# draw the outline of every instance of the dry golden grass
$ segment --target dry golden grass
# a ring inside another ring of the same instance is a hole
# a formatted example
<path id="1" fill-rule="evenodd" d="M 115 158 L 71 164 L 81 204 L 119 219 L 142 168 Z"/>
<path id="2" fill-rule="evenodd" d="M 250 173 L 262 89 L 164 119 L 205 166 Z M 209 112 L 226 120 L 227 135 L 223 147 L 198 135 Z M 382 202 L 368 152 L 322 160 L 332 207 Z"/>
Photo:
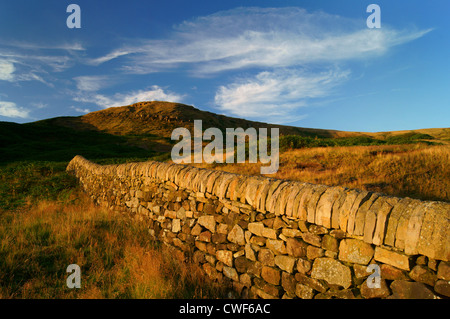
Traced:
<path id="1" fill-rule="evenodd" d="M 280 166 L 277 173 L 267 176 L 283 179 L 287 179 L 333 186 L 337 185 L 383 193 L 394 196 L 409 197 L 425 200 L 431 200 L 450 201 L 450 146 L 446 145 L 434 146 L 429 146 L 422 144 L 412 145 L 370 146 L 325 147 L 290 150 L 280 154 Z M 240 174 L 259 175 L 261 164 L 191 164 L 200 167 L 206 167 Z"/>
<path id="2" fill-rule="evenodd" d="M 168 248 L 151 241 L 145 223 L 133 221 L 128 218 L 94 206 L 85 195 L 79 194 L 76 203 L 60 203 L 53 201 L 40 201 L 21 213 L 0 212 L 0 298 L 132 298 L 214 298 L 224 296 L 224 290 L 207 280 L 198 266 L 182 260 Z M 69 275 L 66 271 L 68 264 L 78 264 L 81 268 L 81 289 L 68 289 L 65 281 Z"/>

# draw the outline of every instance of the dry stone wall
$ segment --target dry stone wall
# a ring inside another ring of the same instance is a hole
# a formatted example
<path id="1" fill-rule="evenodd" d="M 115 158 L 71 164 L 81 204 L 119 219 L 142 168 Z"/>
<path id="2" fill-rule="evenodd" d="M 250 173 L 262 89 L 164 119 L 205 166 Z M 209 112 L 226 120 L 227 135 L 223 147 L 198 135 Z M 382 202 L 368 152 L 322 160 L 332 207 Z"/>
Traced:
<path id="1" fill-rule="evenodd" d="M 116 211 L 126 212 L 149 222 L 149 235 L 173 247 L 198 264 L 211 279 L 230 284 L 241 298 L 450 298 L 450 250 L 449 233 L 450 204 L 396 197 L 340 187 L 332 187 L 257 176 L 246 176 L 176 164 L 148 162 L 100 166 L 77 155 L 68 165 L 67 170 L 75 174 L 86 192 L 98 203 Z M 368 288 L 377 275 L 367 269 L 375 266 L 381 277 L 378 288 Z"/>

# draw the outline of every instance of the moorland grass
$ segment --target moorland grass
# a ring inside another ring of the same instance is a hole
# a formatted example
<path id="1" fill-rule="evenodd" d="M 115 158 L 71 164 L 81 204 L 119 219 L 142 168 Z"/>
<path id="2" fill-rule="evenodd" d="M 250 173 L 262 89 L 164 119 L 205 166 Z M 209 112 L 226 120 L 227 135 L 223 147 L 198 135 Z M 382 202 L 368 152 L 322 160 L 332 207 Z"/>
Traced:
<path id="1" fill-rule="evenodd" d="M 54 299 L 67 298 L 106 298 L 110 299 L 173 298 L 218 298 L 226 296 L 224 289 L 206 279 L 198 266 L 179 257 L 165 246 L 151 240 L 148 234 L 148 225 L 144 222 L 137 222 L 127 217 L 93 205 L 89 198 L 77 190 L 71 194 L 67 201 L 54 201 L 40 200 L 20 212 L 4 211 L 0 213 L 0 298 Z M 81 269 L 81 289 L 69 289 L 65 283 L 69 274 L 65 270 L 69 264 L 78 264 Z"/>

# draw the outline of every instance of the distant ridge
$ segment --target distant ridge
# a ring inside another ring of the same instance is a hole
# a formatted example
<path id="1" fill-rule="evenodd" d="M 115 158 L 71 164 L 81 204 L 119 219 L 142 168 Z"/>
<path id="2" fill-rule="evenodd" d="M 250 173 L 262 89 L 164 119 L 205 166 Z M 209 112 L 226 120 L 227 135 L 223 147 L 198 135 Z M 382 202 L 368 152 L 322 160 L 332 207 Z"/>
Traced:
<path id="1" fill-rule="evenodd" d="M 0 122 L 0 163 L 22 160 L 41 160 L 64 161 L 69 160 L 78 154 L 82 154 L 88 158 L 94 159 L 111 158 L 150 158 L 164 161 L 169 156 L 174 143 L 171 139 L 171 134 L 176 127 L 186 127 L 193 133 L 194 120 L 202 120 L 202 130 L 212 127 L 219 128 L 224 132 L 226 128 L 279 128 L 280 138 L 284 135 L 293 135 L 306 137 L 309 145 L 314 145 L 311 141 L 328 138 L 329 140 L 349 137 L 364 141 L 368 138 L 386 140 L 398 136 L 400 141 L 405 136 L 420 136 L 420 141 L 450 145 L 450 128 L 436 128 L 405 131 L 366 133 L 287 126 L 263 123 L 230 117 L 200 110 L 192 106 L 178 103 L 153 101 L 136 103 L 128 106 L 114 107 L 89 113 L 82 116 L 72 116 L 58 117 L 22 124 L 10 122 Z M 289 136 L 288 141 L 297 139 Z"/>
<path id="2" fill-rule="evenodd" d="M 113 107 L 89 113 L 79 117 L 60 117 L 44 121 L 51 121 L 55 124 L 82 130 L 96 130 L 115 135 L 132 135 L 150 134 L 165 137 L 170 137 L 173 130 L 177 127 L 187 127 L 192 133 L 194 120 L 202 120 L 204 129 L 211 127 L 216 127 L 222 130 L 229 128 L 236 128 L 241 127 L 244 129 L 251 127 L 257 128 L 264 127 L 268 128 L 279 127 L 281 135 L 296 135 L 324 137 L 343 137 L 364 135 L 364 133 L 297 127 L 271 124 L 230 117 L 200 110 L 192 106 L 179 103 L 154 101 L 147 101 L 119 107 Z"/>

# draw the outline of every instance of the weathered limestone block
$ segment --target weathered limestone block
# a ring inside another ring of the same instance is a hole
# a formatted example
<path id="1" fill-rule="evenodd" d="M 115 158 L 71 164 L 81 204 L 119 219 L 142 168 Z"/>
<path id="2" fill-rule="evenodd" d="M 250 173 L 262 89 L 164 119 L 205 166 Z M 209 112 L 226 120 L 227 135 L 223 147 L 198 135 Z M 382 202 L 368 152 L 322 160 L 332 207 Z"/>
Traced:
<path id="1" fill-rule="evenodd" d="M 210 215 L 203 215 L 198 218 L 198 224 L 199 224 L 204 227 L 211 231 L 213 233 L 215 232 L 215 228 L 216 224 L 214 216 Z"/>
<path id="2" fill-rule="evenodd" d="M 261 290 L 262 294 L 257 294 L 261 297 L 265 299 L 273 299 L 280 298 L 282 290 L 282 287 L 275 285 L 269 283 L 264 280 L 255 277 L 254 282 L 256 287 L 254 288 L 258 288 Z"/>
<path id="3" fill-rule="evenodd" d="M 275 214 L 275 206 L 277 202 L 281 200 L 280 195 L 282 191 L 290 185 L 290 182 L 286 181 L 285 181 L 281 183 L 272 195 L 270 200 L 266 205 L 266 210 L 270 212 Z"/>
<path id="4" fill-rule="evenodd" d="M 384 240 L 384 244 L 390 246 L 394 246 L 395 242 L 395 235 L 397 231 L 398 222 L 400 217 L 403 212 L 409 205 L 412 201 L 412 199 L 410 198 L 402 198 L 394 207 L 391 212 L 388 219 L 386 233 Z"/>
<path id="5" fill-rule="evenodd" d="M 321 248 L 310 245 L 307 247 L 306 254 L 307 258 L 311 260 L 324 256 L 324 250 Z"/>
<path id="6" fill-rule="evenodd" d="M 256 190 L 255 191 L 254 204 L 253 206 L 255 207 L 256 211 L 263 212 L 265 211 L 262 208 L 262 202 L 265 202 L 266 197 L 265 199 L 266 193 L 263 192 L 269 189 L 270 183 L 270 179 L 263 179 L 258 185 Z"/>
<path id="7" fill-rule="evenodd" d="M 350 287 L 352 283 L 351 272 L 350 268 L 344 265 L 335 259 L 325 257 L 323 258 L 316 258 L 314 261 L 311 273 L 311 277 L 315 279 L 321 279 L 325 280 L 328 284 L 337 285 L 344 287 L 345 289 Z"/>
<path id="8" fill-rule="evenodd" d="M 288 295 L 293 296 L 295 295 L 295 292 L 297 281 L 296 281 L 294 276 L 293 275 L 286 272 L 282 272 L 281 279 L 281 285 L 285 291 Z"/>
<path id="9" fill-rule="evenodd" d="M 441 261 L 439 264 L 437 272 L 437 278 L 440 279 L 450 281 L 450 263 Z"/>
<path id="10" fill-rule="evenodd" d="M 286 237 L 301 237 L 301 233 L 302 234 L 300 230 L 291 228 L 283 228 L 282 231 L 282 235 L 284 235 Z"/>
<path id="11" fill-rule="evenodd" d="M 374 250 L 371 245 L 364 242 L 360 240 L 354 239 L 344 239 L 340 242 L 339 251 L 339 260 L 347 262 L 365 265 L 369 264 L 370 261 L 374 255 Z"/>
<path id="12" fill-rule="evenodd" d="M 386 249 L 378 246 L 375 249 L 374 259 L 377 261 L 391 265 L 397 268 L 409 271 L 410 269 L 410 260 L 408 256 L 404 254 Z"/>
<path id="13" fill-rule="evenodd" d="M 290 193 L 295 186 L 295 183 L 291 182 L 289 182 L 287 186 L 280 192 L 279 197 L 279 198 L 275 204 L 275 215 L 278 216 L 282 215 L 286 215 L 286 210 L 287 200 Z"/>
<path id="14" fill-rule="evenodd" d="M 206 192 L 206 188 L 209 177 L 213 174 L 214 171 L 210 170 L 206 170 L 203 172 L 201 172 L 199 177 L 198 184 L 198 192 L 200 193 L 204 193 Z M 175 182 L 176 184 L 176 181 Z"/>
<path id="15" fill-rule="evenodd" d="M 209 278 L 213 280 L 221 280 L 222 276 L 222 274 L 218 272 L 215 268 L 208 263 L 204 263 L 202 266 L 203 269 Z"/>
<path id="16" fill-rule="evenodd" d="M 218 190 L 218 194 L 216 194 L 219 198 L 221 200 L 226 197 L 227 191 L 230 184 L 236 176 L 235 174 L 226 174 L 224 179 L 222 181 Z"/>
<path id="17" fill-rule="evenodd" d="M 248 225 L 248 229 L 249 231 L 257 236 L 262 236 L 262 235 L 264 228 L 264 224 L 261 222 L 255 222 L 253 223 L 249 223 Z"/>
<path id="18" fill-rule="evenodd" d="M 399 215 L 398 220 L 397 227 L 395 237 L 395 247 L 400 249 L 403 250 L 405 249 L 405 241 L 407 234 L 410 218 L 415 208 L 421 204 L 421 201 L 417 200 L 411 200 L 411 201 L 406 208 L 402 211 L 400 217 Z"/>
<path id="19" fill-rule="evenodd" d="M 405 272 L 400 269 L 397 268 L 387 264 L 381 264 L 380 266 L 380 270 L 381 278 L 388 280 L 407 280 L 409 279 Z"/>
<path id="20" fill-rule="evenodd" d="M 179 233 L 177 232 L 181 231 L 181 220 L 179 219 L 173 219 L 172 222 L 172 232 L 175 233 Z"/>
<path id="21" fill-rule="evenodd" d="M 375 227 L 374 234 L 372 239 L 372 243 L 376 245 L 380 245 L 383 243 L 387 226 L 387 219 L 395 204 L 398 203 L 399 200 L 400 199 L 388 196 L 382 196 L 377 201 L 383 198 L 383 203 L 377 213 L 377 219 Z"/>
<path id="22" fill-rule="evenodd" d="M 211 242 L 212 236 L 211 232 L 209 231 L 204 231 L 202 232 L 198 235 L 197 241 L 198 240 L 204 242 Z"/>
<path id="23" fill-rule="evenodd" d="M 292 257 L 284 255 L 276 255 L 274 259 L 275 265 L 276 265 L 281 269 L 289 273 L 292 273 L 294 269 L 295 261 L 296 259 Z"/>
<path id="24" fill-rule="evenodd" d="M 423 219 L 418 242 L 416 248 L 417 252 L 433 259 L 437 259 L 446 261 L 450 261 L 450 203 L 438 202 L 433 202 L 425 207 L 425 213 Z"/>
<path id="25" fill-rule="evenodd" d="M 312 266 L 311 262 L 305 259 L 299 258 L 297 261 L 297 266 L 296 268 L 299 273 L 305 274 L 310 271 Z"/>
<path id="26" fill-rule="evenodd" d="M 227 239 L 231 242 L 235 243 L 239 245 L 245 245 L 245 241 L 244 232 L 242 228 L 237 224 L 236 224 L 228 234 Z"/>
<path id="27" fill-rule="evenodd" d="M 360 191 L 356 190 L 347 190 L 345 199 L 342 205 L 339 210 L 339 215 L 338 220 L 339 224 L 339 228 L 344 231 L 347 231 L 347 227 L 349 215 L 351 214 L 353 205 L 357 199 L 358 195 L 360 195 Z"/>
<path id="28" fill-rule="evenodd" d="M 315 235 L 309 232 L 304 232 L 306 233 L 302 233 L 302 238 L 305 242 L 318 247 L 321 247 L 321 237 L 317 235 Z"/>
<path id="29" fill-rule="evenodd" d="M 286 248 L 284 241 L 280 240 L 272 239 L 267 239 L 266 243 L 266 247 L 271 250 L 276 254 L 285 254 L 287 253 Z"/>
<path id="30" fill-rule="evenodd" d="M 322 248 L 329 251 L 338 252 L 339 250 L 339 244 L 338 240 L 334 237 L 330 235 L 327 234 L 323 236 L 321 242 Z"/>
<path id="31" fill-rule="evenodd" d="M 277 232 L 273 229 L 265 227 L 265 228 L 262 229 L 261 235 L 264 237 L 272 239 L 276 239 L 277 237 Z"/>
<path id="32" fill-rule="evenodd" d="M 307 207 L 306 205 L 307 215 L 307 221 L 311 223 L 314 223 L 316 218 L 316 210 L 318 202 L 322 195 L 328 188 L 327 186 L 321 185 L 316 185 L 318 186 L 314 187 L 314 191 L 311 197 L 308 202 Z"/>
<path id="33" fill-rule="evenodd" d="M 245 246 L 245 257 L 250 260 L 255 261 L 256 261 L 256 257 L 255 252 L 252 248 L 252 245 L 249 243 L 248 242 Z"/>
<path id="34" fill-rule="evenodd" d="M 288 255 L 295 257 L 302 257 L 306 256 L 306 249 L 308 245 L 302 241 L 298 240 L 294 238 L 287 238 L 286 243 L 286 251 Z"/>
<path id="35" fill-rule="evenodd" d="M 312 288 L 309 287 L 299 283 L 297 283 L 295 293 L 299 298 L 304 299 L 311 299 L 314 297 L 314 293 Z"/>
<path id="36" fill-rule="evenodd" d="M 226 265 L 230 267 L 234 266 L 233 265 L 233 254 L 231 251 L 227 250 L 219 250 L 216 252 L 216 256 L 217 260 L 222 262 Z"/>
<path id="37" fill-rule="evenodd" d="M 348 189 L 344 187 L 343 187 L 341 192 L 340 192 L 339 196 L 335 201 L 333 205 L 331 217 L 331 228 L 335 229 L 339 229 L 340 225 L 340 220 L 339 222 L 341 208 L 345 202 L 347 195 Z"/>
<path id="38" fill-rule="evenodd" d="M 234 281 L 239 281 L 239 276 L 235 268 L 226 266 L 224 266 L 223 269 L 223 274 L 227 277 L 233 280 Z"/>
<path id="39" fill-rule="evenodd" d="M 265 201 L 262 202 L 261 210 L 265 211 L 269 211 L 269 206 L 271 203 L 273 194 L 276 190 L 284 181 L 280 180 L 273 180 L 267 190 L 266 196 L 265 197 Z M 273 211 L 270 212 L 274 213 Z"/>
<path id="40" fill-rule="evenodd" d="M 319 280 L 311 278 L 302 273 L 296 273 L 295 275 L 295 279 L 300 283 L 303 285 L 307 286 L 319 292 L 326 292 L 328 288 L 326 284 L 323 283 Z"/>
<path id="41" fill-rule="evenodd" d="M 393 293 L 391 298 L 396 299 L 435 299 L 436 295 L 425 285 L 422 283 L 405 281 L 401 280 L 396 280 L 391 283 L 390 287 Z"/>
<path id="42" fill-rule="evenodd" d="M 265 248 L 263 249 L 261 249 L 258 253 L 258 261 L 260 261 L 263 265 L 270 266 L 275 266 L 275 255 L 272 250 Z"/>
<path id="43" fill-rule="evenodd" d="M 365 299 L 380 298 L 384 298 L 390 295 L 390 291 L 384 279 L 380 279 L 380 287 L 378 288 L 374 287 L 370 288 L 369 287 L 366 279 L 361 286 L 360 290 L 361 294 Z"/>
<path id="44" fill-rule="evenodd" d="M 431 286 L 434 286 L 437 280 L 437 276 L 433 272 L 429 270 L 425 267 L 421 265 L 416 265 L 409 273 L 409 277 L 412 279 L 417 282 L 421 282 Z"/>
<path id="45" fill-rule="evenodd" d="M 438 280 L 435 285 L 434 288 L 435 292 L 444 296 L 449 297 L 450 297 L 450 281 L 442 280 Z"/>
<path id="46" fill-rule="evenodd" d="M 274 285 L 279 285 L 280 283 L 281 276 L 280 271 L 271 267 L 265 266 L 263 266 L 261 270 L 261 276 L 266 282 L 271 284 Z"/>
<path id="47" fill-rule="evenodd" d="M 327 228 L 331 228 L 331 220 L 333 205 L 343 191 L 343 188 L 337 187 L 330 187 L 324 192 L 320 198 L 319 202 L 317 204 L 315 220 L 315 224 L 321 225 Z"/>
<path id="48" fill-rule="evenodd" d="M 206 182 L 205 193 L 211 193 L 215 182 L 221 173 L 222 172 L 214 171 L 209 175 L 207 180 Z"/>
<path id="49" fill-rule="evenodd" d="M 293 186 L 287 198 L 286 206 L 285 211 L 285 215 L 289 217 L 292 217 L 294 214 L 294 204 L 296 196 L 300 193 L 304 185 L 296 182 L 293 182 Z"/>
<path id="50" fill-rule="evenodd" d="M 294 213 L 293 217 L 297 218 L 303 221 L 307 221 L 307 209 L 309 201 L 311 198 L 315 190 L 315 185 L 311 184 L 305 184 L 304 188 L 302 190 L 298 195 L 295 200 L 294 205 Z"/>

